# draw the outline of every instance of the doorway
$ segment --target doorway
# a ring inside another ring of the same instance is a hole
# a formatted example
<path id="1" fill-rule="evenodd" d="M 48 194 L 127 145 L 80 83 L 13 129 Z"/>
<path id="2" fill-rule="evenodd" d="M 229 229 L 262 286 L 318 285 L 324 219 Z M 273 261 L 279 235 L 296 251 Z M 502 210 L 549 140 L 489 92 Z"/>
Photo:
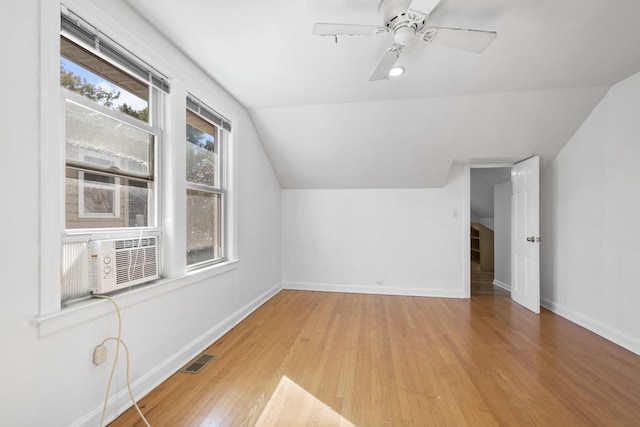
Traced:
<path id="1" fill-rule="evenodd" d="M 470 167 L 469 246 L 470 296 L 510 296 L 511 266 L 511 166 Z"/>

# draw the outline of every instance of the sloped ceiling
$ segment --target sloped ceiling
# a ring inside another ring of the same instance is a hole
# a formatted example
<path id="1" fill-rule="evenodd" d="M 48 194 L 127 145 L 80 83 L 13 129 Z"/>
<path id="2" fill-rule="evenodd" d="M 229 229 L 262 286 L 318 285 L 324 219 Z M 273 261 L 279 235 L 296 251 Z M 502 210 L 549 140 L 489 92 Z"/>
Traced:
<path id="1" fill-rule="evenodd" d="M 311 35 L 314 22 L 354 23 L 380 25 L 377 0 L 181 0 L 127 0 L 130 5 L 238 99 L 249 111 L 283 188 L 400 188 L 437 187 L 444 184 L 452 161 L 475 163 L 506 163 L 539 154 L 548 163 L 560 150 L 612 85 L 640 70 L 640 0 L 443 0 L 429 18 L 431 25 L 495 30 L 499 36 L 482 55 L 422 43 L 412 46 L 397 62 L 408 70 L 398 79 L 371 82 L 367 81 L 390 40 L 383 37 L 340 37 L 337 44 L 332 38 Z"/>

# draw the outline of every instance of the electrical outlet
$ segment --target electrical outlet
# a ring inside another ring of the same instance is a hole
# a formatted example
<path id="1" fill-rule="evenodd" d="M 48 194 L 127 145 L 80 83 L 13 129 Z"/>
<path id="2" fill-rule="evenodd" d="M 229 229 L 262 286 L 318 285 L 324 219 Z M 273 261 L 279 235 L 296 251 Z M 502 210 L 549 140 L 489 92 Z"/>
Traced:
<path id="1" fill-rule="evenodd" d="M 94 350 L 93 351 L 92 357 L 92 361 L 95 366 L 100 365 L 106 361 L 107 355 L 107 350 L 106 346 L 101 344 L 101 345 L 96 346 Z"/>

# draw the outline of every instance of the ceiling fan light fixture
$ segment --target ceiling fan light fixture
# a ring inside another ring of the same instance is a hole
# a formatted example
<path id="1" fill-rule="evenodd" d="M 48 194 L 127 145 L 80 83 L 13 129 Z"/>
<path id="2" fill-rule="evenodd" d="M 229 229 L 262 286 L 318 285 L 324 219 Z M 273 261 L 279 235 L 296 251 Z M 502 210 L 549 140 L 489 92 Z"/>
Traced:
<path id="1" fill-rule="evenodd" d="M 401 75 L 405 72 L 405 69 L 402 67 L 393 67 L 389 72 L 389 77 L 397 77 Z"/>
<path id="2" fill-rule="evenodd" d="M 405 71 L 402 67 L 391 68 L 398 62 L 405 62 L 399 60 L 406 47 L 416 43 L 416 38 L 427 44 L 436 44 L 451 48 L 464 50 L 476 53 L 482 53 L 493 41 L 497 35 L 495 31 L 433 26 L 428 23 L 430 15 L 437 7 L 442 0 L 380 0 L 378 11 L 382 19 L 382 25 L 339 24 L 335 23 L 318 23 L 314 25 L 313 34 L 321 36 L 331 36 L 337 41 L 337 37 L 344 35 L 385 36 L 393 38 L 393 43 L 386 48 L 369 81 L 388 80 L 402 75 Z"/>

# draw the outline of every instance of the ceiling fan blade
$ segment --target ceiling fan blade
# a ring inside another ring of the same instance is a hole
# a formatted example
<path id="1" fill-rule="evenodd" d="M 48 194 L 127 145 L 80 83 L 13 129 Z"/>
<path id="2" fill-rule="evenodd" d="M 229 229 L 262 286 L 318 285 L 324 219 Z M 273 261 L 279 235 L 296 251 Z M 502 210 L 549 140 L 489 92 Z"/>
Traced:
<path id="1" fill-rule="evenodd" d="M 313 35 L 326 36 L 338 36 L 373 35 L 378 35 L 387 34 L 388 32 L 387 28 L 370 25 L 337 24 L 331 23 L 315 23 L 313 31 Z"/>
<path id="2" fill-rule="evenodd" d="M 497 32 L 469 29 L 465 29 L 441 27 L 425 27 L 421 32 L 423 41 L 452 48 L 465 50 L 477 53 L 483 52 L 493 41 L 497 37 Z"/>
<path id="3" fill-rule="evenodd" d="M 388 48 L 384 55 L 381 59 L 377 67 L 371 76 L 369 81 L 383 80 L 388 79 L 390 70 L 392 69 L 400 55 L 402 51 L 402 48 L 395 44 Z"/>
<path id="4" fill-rule="evenodd" d="M 412 0 L 408 8 L 416 11 L 421 12 L 427 15 L 431 14 L 431 13 L 440 2 L 442 0 Z"/>

